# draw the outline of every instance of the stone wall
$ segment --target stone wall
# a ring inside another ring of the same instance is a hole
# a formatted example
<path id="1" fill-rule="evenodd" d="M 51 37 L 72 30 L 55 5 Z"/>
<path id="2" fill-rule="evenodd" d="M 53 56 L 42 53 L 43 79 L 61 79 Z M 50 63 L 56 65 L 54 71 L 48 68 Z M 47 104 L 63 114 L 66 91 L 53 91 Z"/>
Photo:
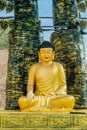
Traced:
<path id="1" fill-rule="evenodd" d="M 0 108 L 5 108 L 5 96 L 6 82 L 7 68 L 8 58 L 8 50 L 6 49 L 4 50 L 0 50 Z"/>

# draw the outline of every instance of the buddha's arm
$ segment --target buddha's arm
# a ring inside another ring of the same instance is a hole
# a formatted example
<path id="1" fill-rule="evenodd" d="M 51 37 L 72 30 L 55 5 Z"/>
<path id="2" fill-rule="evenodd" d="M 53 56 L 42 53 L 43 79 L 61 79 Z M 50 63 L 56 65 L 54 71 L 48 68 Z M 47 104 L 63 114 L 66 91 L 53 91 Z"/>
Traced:
<path id="1" fill-rule="evenodd" d="M 27 89 L 27 93 L 31 91 L 33 92 L 34 88 L 35 80 L 35 75 L 36 65 L 32 65 L 28 73 L 28 80 Z"/>
<path id="2" fill-rule="evenodd" d="M 66 82 L 66 78 L 63 66 L 61 64 L 59 65 L 58 74 L 58 80 L 59 86 L 58 93 L 63 94 L 67 94 L 67 87 Z"/>
<path id="3" fill-rule="evenodd" d="M 36 65 L 32 65 L 29 71 L 28 78 L 27 91 L 27 98 L 29 101 L 33 101 L 32 100 L 34 96 L 33 92 L 34 88 L 35 80 L 35 75 Z"/>

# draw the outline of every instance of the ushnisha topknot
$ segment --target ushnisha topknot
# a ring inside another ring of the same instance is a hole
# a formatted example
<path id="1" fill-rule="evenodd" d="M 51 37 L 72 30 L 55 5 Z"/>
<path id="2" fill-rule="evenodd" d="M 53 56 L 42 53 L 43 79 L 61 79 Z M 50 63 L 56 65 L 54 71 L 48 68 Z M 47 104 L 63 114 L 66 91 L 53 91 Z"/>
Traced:
<path id="1" fill-rule="evenodd" d="M 41 45 L 40 43 L 40 47 L 39 45 L 38 50 L 39 52 L 41 48 L 52 48 L 54 52 L 55 50 L 55 49 L 53 45 L 54 44 L 52 44 L 48 41 L 43 41 Z"/>

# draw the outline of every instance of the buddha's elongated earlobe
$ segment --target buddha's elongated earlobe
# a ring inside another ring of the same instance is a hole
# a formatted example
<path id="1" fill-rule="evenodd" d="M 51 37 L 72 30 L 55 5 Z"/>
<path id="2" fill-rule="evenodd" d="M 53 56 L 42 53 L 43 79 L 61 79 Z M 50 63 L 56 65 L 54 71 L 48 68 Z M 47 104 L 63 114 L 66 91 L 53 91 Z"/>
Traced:
<path id="1" fill-rule="evenodd" d="M 54 56 L 53 55 L 52 60 L 54 60 Z"/>
<path id="2" fill-rule="evenodd" d="M 54 60 L 55 52 L 53 52 L 53 55 L 52 60 Z"/>
<path id="3" fill-rule="evenodd" d="M 40 62 L 40 55 L 38 51 L 38 56 Z"/>

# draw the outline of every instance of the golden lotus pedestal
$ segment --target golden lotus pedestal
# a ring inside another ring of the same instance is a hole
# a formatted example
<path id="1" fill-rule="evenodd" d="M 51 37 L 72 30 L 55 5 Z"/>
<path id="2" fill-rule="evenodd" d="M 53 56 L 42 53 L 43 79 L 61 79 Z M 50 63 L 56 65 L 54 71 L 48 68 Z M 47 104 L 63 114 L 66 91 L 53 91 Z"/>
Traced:
<path id="1" fill-rule="evenodd" d="M 14 111 L 10 111 L 0 110 L 0 130 L 87 130 L 87 110 L 74 110 L 71 112 L 28 112 Z"/>

